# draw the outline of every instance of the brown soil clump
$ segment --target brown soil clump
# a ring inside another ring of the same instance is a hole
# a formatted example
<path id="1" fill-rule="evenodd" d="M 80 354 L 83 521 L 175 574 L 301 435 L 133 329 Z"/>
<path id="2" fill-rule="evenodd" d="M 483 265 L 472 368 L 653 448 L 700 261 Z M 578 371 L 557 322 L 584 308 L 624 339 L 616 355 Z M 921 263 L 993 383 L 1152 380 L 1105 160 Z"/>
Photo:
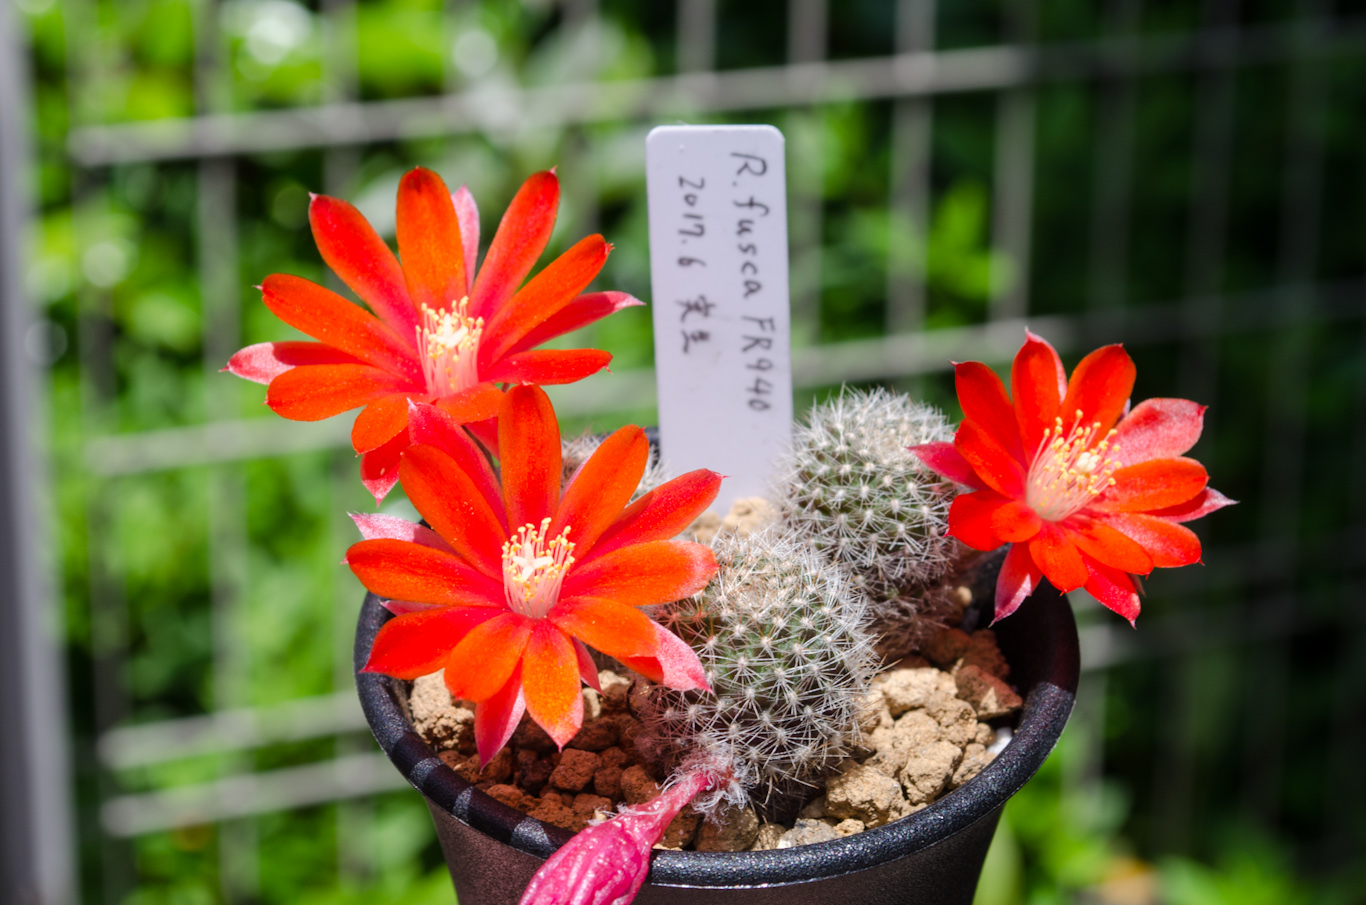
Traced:
<path id="1" fill-rule="evenodd" d="M 873 680 L 862 725 L 864 737 L 858 751 L 829 779 L 825 792 L 805 806 L 793 827 L 763 822 L 752 808 L 731 809 L 713 824 L 688 807 L 670 824 L 660 847 L 712 851 L 765 850 L 831 840 L 890 823 L 923 808 L 974 778 L 993 759 L 998 725 L 1012 718 L 1023 702 L 1008 683 L 1009 669 L 989 629 L 969 634 L 955 628 L 938 633 L 917 656 L 908 657 Z M 644 762 L 632 743 L 641 728 L 629 708 L 630 680 L 607 670 L 598 675 L 603 692 L 584 689 L 585 725 L 561 752 L 537 725 L 525 718 L 506 747 L 481 769 L 473 741 L 473 707 L 450 700 L 440 673 L 415 681 L 409 701 L 416 728 L 457 774 L 502 803 L 550 824 L 578 831 L 591 821 L 607 818 L 623 805 L 644 803 L 659 793 L 664 776 L 658 765 Z"/>

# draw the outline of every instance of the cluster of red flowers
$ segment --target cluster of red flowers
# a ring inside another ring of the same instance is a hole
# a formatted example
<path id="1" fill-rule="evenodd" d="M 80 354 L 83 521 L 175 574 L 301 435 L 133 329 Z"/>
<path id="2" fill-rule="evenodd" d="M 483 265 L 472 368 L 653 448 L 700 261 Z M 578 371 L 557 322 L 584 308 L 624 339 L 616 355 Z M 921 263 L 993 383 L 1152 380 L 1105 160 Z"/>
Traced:
<path id="1" fill-rule="evenodd" d="M 454 697 L 476 702 L 476 741 L 485 763 L 503 746 L 525 712 L 563 747 L 583 721 L 580 681 L 598 685 L 589 646 L 674 689 L 706 688 L 700 663 L 691 648 L 640 612 L 641 607 L 687 597 L 702 589 L 718 568 L 708 547 L 675 539 L 716 497 L 721 477 L 705 469 L 682 476 L 631 502 L 649 458 L 648 442 L 639 427 L 622 428 L 606 440 L 562 492 L 560 427 L 542 385 L 572 382 L 604 369 L 611 355 L 598 350 L 539 350 L 537 345 L 640 302 L 620 291 L 580 294 L 599 273 L 611 248 L 599 235 L 583 239 L 527 281 L 553 230 L 560 188 L 553 171 L 532 175 L 516 194 L 478 268 L 478 209 L 465 187 L 452 195 L 438 175 L 419 167 L 405 175 L 399 188 L 396 219 L 400 261 L 356 209 L 342 200 L 315 195 L 310 206 L 310 225 L 325 262 L 373 313 L 306 279 L 276 273 L 260 287 L 269 310 L 318 342 L 271 342 L 250 346 L 234 355 L 226 370 L 268 386 L 267 402 L 280 416 L 314 421 L 362 406 L 351 433 L 364 482 L 379 502 L 399 482 L 430 528 L 384 515 L 354 516 L 365 539 L 351 548 L 346 560 L 359 579 L 397 614 L 378 634 L 366 669 L 409 680 L 441 670 Z M 497 476 L 486 449 L 498 458 Z"/>
<path id="2" fill-rule="evenodd" d="M 651 451 L 640 427 L 624 427 L 607 438 L 564 487 L 559 421 L 541 385 L 573 382 L 605 368 L 611 356 L 600 350 L 540 350 L 538 345 L 639 302 L 623 292 L 584 293 L 611 251 L 601 236 L 586 237 L 527 280 L 554 227 L 560 187 L 553 170 L 531 176 L 513 199 L 480 266 L 478 209 L 465 187 L 452 194 L 434 172 L 415 168 L 400 182 L 396 222 L 400 261 L 355 208 L 338 199 L 314 196 L 309 217 L 322 258 L 370 311 L 302 277 L 273 274 L 260 286 L 265 303 L 280 319 L 317 340 L 260 343 L 237 352 L 226 370 L 268 386 L 266 403 L 286 419 L 318 420 L 360 407 L 351 435 L 365 485 L 380 502 L 399 481 L 425 525 L 379 514 L 353 516 L 364 538 L 345 557 L 354 574 L 395 613 L 374 640 L 366 670 L 409 680 L 441 670 L 452 697 L 475 702 L 475 737 L 482 762 L 491 760 L 527 713 L 562 748 L 583 725 L 581 682 L 598 686 L 591 647 L 670 689 L 710 689 L 696 653 L 639 609 L 701 592 L 719 569 L 709 547 L 675 538 L 716 499 L 721 476 L 703 469 L 684 475 L 634 499 Z M 1188 400 L 1154 398 L 1129 409 L 1134 363 L 1117 344 L 1087 355 L 1068 380 L 1053 347 L 1030 333 L 1011 370 L 1011 396 L 990 368 L 975 362 L 955 366 L 964 419 L 953 442 L 912 447 L 935 472 L 969 488 L 951 506 L 948 533 L 982 551 L 1010 544 L 996 591 L 996 618 L 1007 616 L 1046 578 L 1062 592 L 1082 588 L 1132 622 L 1140 610 L 1134 575 L 1199 561 L 1200 541 L 1182 524 L 1232 502 L 1209 487 L 1204 467 L 1183 455 L 1200 436 L 1204 408 Z M 523 901 L 629 901 L 648 873 L 650 847 L 679 808 L 716 777 L 689 775 L 653 804 L 583 834 L 549 861 Z"/>

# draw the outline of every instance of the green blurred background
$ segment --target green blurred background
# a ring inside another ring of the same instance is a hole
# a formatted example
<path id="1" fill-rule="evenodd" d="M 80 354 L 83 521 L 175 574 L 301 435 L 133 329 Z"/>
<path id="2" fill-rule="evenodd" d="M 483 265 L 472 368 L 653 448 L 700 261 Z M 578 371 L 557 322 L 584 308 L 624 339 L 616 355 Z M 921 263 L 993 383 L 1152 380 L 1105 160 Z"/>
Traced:
<path id="1" fill-rule="evenodd" d="M 350 198 L 390 237 L 399 176 L 419 163 L 476 193 L 486 242 L 514 189 L 530 171 L 558 164 L 566 195 L 551 253 L 596 230 L 617 245 L 599 284 L 650 299 L 642 139 L 653 124 L 683 122 L 772 122 L 787 134 L 798 410 L 842 383 L 883 383 L 925 396 L 956 417 L 948 359 L 1007 363 L 1027 323 L 1057 343 L 1069 365 L 1097 344 L 1122 340 L 1139 363 L 1137 397 L 1184 396 L 1211 405 L 1198 454 L 1220 490 L 1243 503 L 1200 522 L 1206 565 L 1152 576 L 1137 633 L 1080 595 L 1084 680 L 1075 720 L 1042 774 L 1009 805 L 979 892 L 979 903 L 1366 903 L 1366 794 L 1361 772 L 1366 694 L 1366 131 L 1366 3 L 1263 0 L 1040 2 L 637 0 L 11 0 L 31 54 L 35 219 L 25 281 L 41 320 L 28 345 L 43 371 L 65 637 L 82 902 L 104 905 L 450 903 L 452 896 L 424 805 L 375 754 L 350 691 L 349 645 L 362 590 L 337 560 L 355 535 L 344 512 L 371 509 L 345 437 L 350 417 L 318 425 L 284 424 L 262 407 L 263 389 L 218 372 L 235 348 L 290 336 L 250 287 L 274 271 L 328 280 L 307 230 L 309 191 Z M 573 338 L 614 353 L 613 372 L 555 393 L 572 429 L 653 420 L 650 312 L 633 308 Z"/>

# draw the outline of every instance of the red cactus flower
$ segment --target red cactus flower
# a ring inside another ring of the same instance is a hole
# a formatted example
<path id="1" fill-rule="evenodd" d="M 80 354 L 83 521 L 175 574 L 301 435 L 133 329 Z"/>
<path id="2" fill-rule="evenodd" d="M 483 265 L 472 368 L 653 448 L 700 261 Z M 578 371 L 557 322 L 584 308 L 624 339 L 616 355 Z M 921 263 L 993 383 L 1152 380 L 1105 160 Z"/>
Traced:
<path id="1" fill-rule="evenodd" d="M 996 589 L 995 614 L 997 620 L 1011 614 L 1045 577 L 1062 592 L 1084 587 L 1097 601 L 1133 622 L 1141 609 L 1133 575 L 1199 562 L 1202 548 L 1196 535 L 1181 524 L 1234 502 L 1208 486 L 1206 470 L 1198 461 L 1182 456 L 1200 437 L 1205 407 L 1183 399 L 1149 399 L 1128 410 L 1136 368 L 1120 345 L 1105 346 L 1082 359 L 1068 381 L 1058 355 L 1048 343 L 1031 333 L 1013 361 L 1011 376 L 1012 401 L 996 374 L 979 361 L 955 365 L 957 390 L 965 417 L 952 443 L 934 443 L 910 448 L 936 473 L 974 490 L 953 500 L 948 533 L 980 551 L 1011 543 Z"/>
<path id="2" fill-rule="evenodd" d="M 679 690 L 708 687 L 699 659 L 686 644 L 636 609 L 700 592 L 719 568 L 708 547 L 674 538 L 716 498 L 721 477 L 705 469 L 681 476 L 630 502 L 648 461 L 648 443 L 640 427 L 623 427 L 607 439 L 561 491 L 561 434 L 549 398 L 536 386 L 509 389 L 498 411 L 501 484 L 478 449 L 454 420 L 432 405 L 413 404 L 409 426 L 414 444 L 402 453 L 399 476 L 407 495 L 432 528 L 382 516 L 355 516 L 365 540 L 349 548 L 346 561 L 367 589 L 392 601 L 389 608 L 399 614 L 378 633 L 365 670 L 409 680 L 441 669 L 453 697 L 476 702 L 475 731 L 479 753 L 485 763 L 504 745 L 525 711 L 562 747 L 579 730 L 583 719 L 580 678 L 596 688 L 598 675 L 586 648 L 593 647 L 657 682 Z"/>
<path id="3" fill-rule="evenodd" d="M 267 277 L 261 287 L 265 305 L 283 321 L 320 341 L 260 343 L 234 354 L 225 370 L 268 386 L 267 404 L 285 418 L 316 421 L 362 406 L 350 438 L 361 459 L 362 480 L 379 502 L 396 483 L 399 455 L 410 443 L 407 426 L 409 400 L 435 404 L 462 423 L 483 422 L 496 414 L 502 394 L 497 384 L 559 384 L 577 381 L 607 366 L 612 356 L 600 350 L 536 350 L 541 343 L 640 302 L 620 291 L 580 294 L 601 270 L 611 248 L 599 234 L 583 239 L 522 286 L 550 238 L 558 205 L 559 185 L 553 170 L 535 174 L 523 184 L 504 216 L 480 268 L 475 272 L 480 227 L 474 199 L 464 187 L 452 195 L 437 174 L 419 167 L 403 176 L 397 198 L 397 238 L 402 264 L 362 215 L 346 201 L 315 195 L 308 210 L 314 238 L 326 263 L 373 313 L 308 280 L 280 273 Z"/>

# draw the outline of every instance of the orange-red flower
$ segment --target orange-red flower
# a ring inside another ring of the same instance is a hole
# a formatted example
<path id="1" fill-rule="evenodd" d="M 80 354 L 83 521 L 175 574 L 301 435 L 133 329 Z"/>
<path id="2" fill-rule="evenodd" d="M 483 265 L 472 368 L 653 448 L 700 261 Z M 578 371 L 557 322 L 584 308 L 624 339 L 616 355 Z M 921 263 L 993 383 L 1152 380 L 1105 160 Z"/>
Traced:
<path id="1" fill-rule="evenodd" d="M 269 275 L 260 288 L 271 312 L 319 342 L 273 342 L 246 347 L 231 358 L 227 371 L 268 386 L 267 403 L 280 415 L 294 420 L 315 421 L 363 406 L 350 434 L 355 450 L 362 455 L 362 480 L 379 501 L 396 482 L 399 453 L 410 444 L 407 428 L 409 400 L 435 404 L 462 423 L 483 422 L 495 415 L 503 393 L 496 384 L 559 384 L 577 381 L 607 366 L 612 356 L 601 350 L 536 350 L 541 343 L 639 302 L 623 292 L 581 293 L 601 270 L 611 248 L 600 235 L 586 237 L 522 285 L 552 235 L 560 188 L 553 170 L 535 174 L 524 183 L 505 214 L 476 274 L 479 222 L 474 199 L 464 187 L 452 195 L 437 174 L 418 167 L 405 175 L 398 191 L 396 224 L 400 261 L 359 212 L 345 201 L 314 195 L 309 212 L 313 235 L 325 262 L 370 309 L 370 313 L 312 281 L 284 274 Z"/>
<path id="2" fill-rule="evenodd" d="M 623 427 L 607 439 L 561 491 L 561 437 L 549 398 L 536 386 L 509 389 L 498 412 L 499 480 L 479 450 L 451 418 L 433 406 L 414 404 L 409 425 L 414 444 L 402 453 L 399 475 L 407 496 L 432 528 L 381 515 L 353 516 L 366 539 L 349 548 L 347 562 L 366 588 L 387 599 L 397 615 L 377 635 L 365 670 L 410 680 L 442 669 L 452 696 L 476 702 L 475 731 L 479 753 L 485 762 L 503 746 L 525 711 L 562 747 L 583 724 L 580 678 L 596 687 L 598 675 L 586 648 L 593 647 L 657 682 L 679 690 L 708 687 L 699 659 L 686 644 L 636 609 L 690 596 L 704 588 L 718 567 L 709 547 L 675 538 L 716 498 L 721 477 L 705 469 L 686 474 L 630 502 L 648 461 L 649 445 L 640 427 Z"/>
<path id="3" fill-rule="evenodd" d="M 1141 607 L 1132 575 L 1199 562 L 1202 548 L 1196 535 L 1181 524 L 1233 502 L 1207 486 L 1207 472 L 1199 462 L 1182 456 L 1200 437 L 1205 407 L 1183 399 L 1149 399 L 1128 410 L 1135 374 L 1133 362 L 1120 345 L 1105 346 L 1082 359 L 1068 381 L 1056 351 L 1039 337 L 1029 333 L 1011 368 L 1011 399 L 996 374 L 979 361 L 956 365 L 957 393 L 965 415 L 953 442 L 911 447 L 926 465 L 941 475 L 975 490 L 955 498 L 949 514 L 949 533 L 975 549 L 990 550 L 1011 543 L 996 589 L 995 618 L 1011 614 L 1045 576 L 1061 592 L 1083 587 L 1101 603 L 1133 622 Z"/>

